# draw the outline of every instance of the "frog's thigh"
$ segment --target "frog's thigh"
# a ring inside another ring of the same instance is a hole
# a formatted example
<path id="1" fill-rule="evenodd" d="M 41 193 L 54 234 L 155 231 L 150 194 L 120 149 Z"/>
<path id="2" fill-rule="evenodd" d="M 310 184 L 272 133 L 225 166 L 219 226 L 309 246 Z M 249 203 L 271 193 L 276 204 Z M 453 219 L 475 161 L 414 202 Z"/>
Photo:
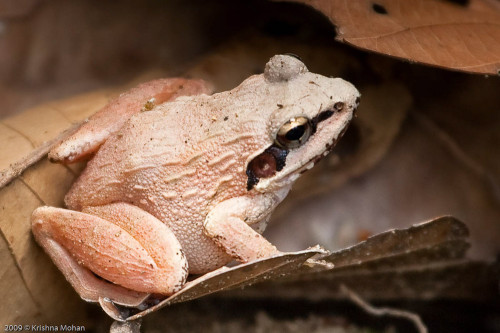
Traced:
<path id="1" fill-rule="evenodd" d="M 238 197 L 227 200 L 216 206 L 208 215 L 204 224 L 204 231 L 213 241 L 223 248 L 229 254 L 240 261 L 247 262 L 257 259 L 269 257 L 280 253 L 277 248 L 249 226 L 249 224 L 257 223 L 268 217 L 274 207 L 281 201 L 271 195 L 260 195 L 253 197 Z"/>
<path id="2" fill-rule="evenodd" d="M 187 263 L 179 243 L 167 226 L 153 216 L 134 206 L 122 202 L 105 206 L 85 208 L 82 213 L 58 208 L 46 207 L 39 208 L 33 213 L 32 220 L 33 231 L 39 243 L 43 246 L 66 276 L 71 281 L 66 270 L 61 267 L 59 262 L 64 263 L 70 261 L 76 262 L 107 280 L 132 290 L 149 293 L 171 294 L 179 289 L 185 281 L 187 274 Z M 60 260 L 58 253 L 51 253 L 53 247 L 50 243 L 55 243 L 71 255 Z"/>

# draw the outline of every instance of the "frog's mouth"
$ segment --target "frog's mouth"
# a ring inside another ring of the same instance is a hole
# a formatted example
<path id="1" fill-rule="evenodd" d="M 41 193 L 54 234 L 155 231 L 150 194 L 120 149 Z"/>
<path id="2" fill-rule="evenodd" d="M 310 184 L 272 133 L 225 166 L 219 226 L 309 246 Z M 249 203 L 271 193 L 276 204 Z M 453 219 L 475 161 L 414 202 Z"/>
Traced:
<path id="1" fill-rule="evenodd" d="M 327 145 L 323 153 L 317 155 L 311 159 L 301 167 L 298 169 L 294 171 L 289 172 L 286 176 L 285 174 L 284 177 L 288 176 L 289 174 L 294 173 L 302 174 L 311 169 L 317 163 L 329 154 L 333 149 L 335 147 L 337 142 L 343 134 L 344 134 L 345 130 L 344 131 L 340 133 L 338 138 L 332 141 L 332 143 L 328 144 Z"/>
<path id="2" fill-rule="evenodd" d="M 292 171 L 291 173 L 293 173 L 297 172 L 301 174 L 312 168 L 313 166 L 329 154 L 335 147 L 337 143 L 343 136 L 347 130 L 349 126 L 345 126 L 341 132 L 339 134 L 336 139 L 334 139 L 329 143 L 326 146 L 324 152 L 312 158 L 311 160 L 296 171 Z"/>

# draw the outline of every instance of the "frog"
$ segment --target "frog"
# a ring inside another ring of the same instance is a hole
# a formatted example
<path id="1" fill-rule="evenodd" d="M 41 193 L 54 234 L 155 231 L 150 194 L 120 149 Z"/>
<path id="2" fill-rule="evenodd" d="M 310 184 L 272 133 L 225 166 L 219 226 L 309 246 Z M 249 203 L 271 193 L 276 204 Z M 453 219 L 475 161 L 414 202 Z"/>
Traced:
<path id="1" fill-rule="evenodd" d="M 205 274 L 235 261 L 246 263 L 283 254 L 262 235 L 273 211 L 285 198 L 297 179 L 331 151 L 348 127 L 359 104 L 360 94 L 352 84 L 340 78 L 333 78 L 312 73 L 298 57 L 290 55 L 275 55 L 266 64 L 263 73 L 250 76 L 234 89 L 213 94 L 211 85 L 201 80 L 179 78 L 158 80 L 143 84 L 118 97 L 93 116 L 71 136 L 49 151 L 49 160 L 67 164 L 87 159 L 86 167 L 70 188 L 64 199 L 66 208 L 43 206 L 33 212 L 31 220 L 34 237 L 82 298 L 88 301 L 110 300 L 118 304 L 131 306 L 139 304 L 151 295 L 170 296 L 181 289 L 190 275 Z"/>

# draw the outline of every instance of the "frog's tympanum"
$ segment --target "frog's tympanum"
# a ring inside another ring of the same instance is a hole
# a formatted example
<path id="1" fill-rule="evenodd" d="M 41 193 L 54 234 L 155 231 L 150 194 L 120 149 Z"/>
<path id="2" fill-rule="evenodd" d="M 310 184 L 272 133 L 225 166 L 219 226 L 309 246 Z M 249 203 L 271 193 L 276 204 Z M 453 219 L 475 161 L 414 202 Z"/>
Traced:
<path id="1" fill-rule="evenodd" d="M 120 96 L 95 115 L 74 134 L 49 152 L 50 159 L 66 163 L 92 156 L 85 169 L 65 197 L 66 208 L 40 207 L 32 214 L 32 229 L 36 239 L 63 273 L 83 299 L 94 301 L 106 297 L 120 304 L 130 304 L 147 294 L 169 295 L 181 289 L 189 274 L 203 274 L 225 265 L 234 259 L 245 262 L 280 254 L 276 248 L 261 235 L 274 209 L 286 196 L 295 180 L 329 152 L 346 129 L 359 102 L 359 94 L 353 85 L 339 78 L 330 78 L 309 72 L 301 61 L 290 55 L 276 55 L 267 63 L 263 74 L 251 76 L 232 90 L 210 95 L 210 87 L 201 80 L 174 79 L 158 80 L 144 84 Z"/>

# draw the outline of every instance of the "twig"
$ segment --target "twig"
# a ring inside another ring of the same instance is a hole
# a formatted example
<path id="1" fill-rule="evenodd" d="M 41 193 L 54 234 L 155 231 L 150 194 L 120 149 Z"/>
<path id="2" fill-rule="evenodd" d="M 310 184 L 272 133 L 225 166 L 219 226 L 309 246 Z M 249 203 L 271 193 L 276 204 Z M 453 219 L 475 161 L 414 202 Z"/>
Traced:
<path id="1" fill-rule="evenodd" d="M 377 308 L 371 305 L 360 297 L 360 296 L 343 284 L 340 287 L 340 291 L 346 295 L 349 299 L 360 307 L 366 312 L 375 316 L 390 316 L 407 319 L 411 321 L 416 327 L 419 333 L 429 333 L 427 328 L 421 319 L 419 315 L 411 312 L 398 309 L 390 308 L 382 307 L 384 308 Z"/>
<path id="2" fill-rule="evenodd" d="M 23 173 L 27 168 L 36 163 L 46 156 L 52 147 L 57 143 L 63 140 L 70 135 L 77 129 L 79 128 L 80 124 L 75 124 L 77 125 L 73 125 L 55 138 L 50 140 L 43 143 L 37 147 L 34 147 L 32 151 L 26 156 L 22 159 L 12 164 L 6 169 L 0 171 L 0 188 L 1 188 L 10 183 L 14 179 Z"/>

